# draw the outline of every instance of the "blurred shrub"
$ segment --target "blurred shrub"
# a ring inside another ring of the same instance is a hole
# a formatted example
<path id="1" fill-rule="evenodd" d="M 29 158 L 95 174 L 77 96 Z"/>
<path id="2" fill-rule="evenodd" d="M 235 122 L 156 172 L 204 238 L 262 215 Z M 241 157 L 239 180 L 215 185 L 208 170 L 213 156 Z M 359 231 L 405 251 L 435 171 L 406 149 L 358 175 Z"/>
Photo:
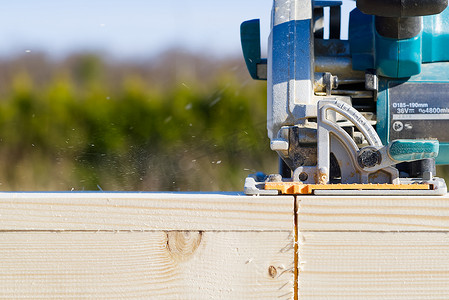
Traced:
<path id="1" fill-rule="evenodd" d="M 275 172 L 278 158 L 271 152 L 266 134 L 266 84 L 251 81 L 240 59 L 215 60 L 207 61 L 190 54 L 170 52 L 166 55 L 144 62 L 109 62 L 97 55 L 89 54 L 72 56 L 63 61 L 54 62 L 41 55 L 27 56 L 0 62 L 0 77 L 4 79 L 0 91 L 0 189 L 7 190 L 183 190 L 242 190 L 244 179 L 249 173 L 259 170 Z"/>

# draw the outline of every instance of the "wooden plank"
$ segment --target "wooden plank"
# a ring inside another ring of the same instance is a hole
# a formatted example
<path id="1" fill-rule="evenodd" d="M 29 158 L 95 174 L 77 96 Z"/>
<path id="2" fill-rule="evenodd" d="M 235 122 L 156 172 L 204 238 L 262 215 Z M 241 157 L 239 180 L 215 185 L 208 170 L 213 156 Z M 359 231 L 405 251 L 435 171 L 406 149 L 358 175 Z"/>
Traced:
<path id="1" fill-rule="evenodd" d="M 449 232 L 307 232 L 300 233 L 299 240 L 300 255 L 299 262 L 299 299 L 303 300 L 316 299 L 408 299 L 449 299 Z"/>
<path id="2" fill-rule="evenodd" d="M 170 232 L 157 231 L 144 232 L 4 232 L 0 233 L 0 298 L 5 299 L 19 298 L 110 299 L 292 299 L 294 291 L 294 238 L 292 233 L 282 232 Z"/>
<path id="3" fill-rule="evenodd" d="M 169 299 L 290 299 L 294 298 L 295 272 L 295 250 L 294 197 L 249 197 L 241 194 L 195 193 L 0 193 L 0 285 L 0 298 L 46 298 Z"/>
<path id="4" fill-rule="evenodd" d="M 216 230 L 261 231 L 271 230 L 280 231 L 291 231 L 294 214 L 294 196 L 266 197 L 247 196 L 237 193 L 83 193 L 69 192 L 67 193 L 0 193 L 0 230 L 153 230 Z"/>
<path id="5" fill-rule="evenodd" d="M 449 299 L 449 260 L 447 254 L 449 250 L 449 196 L 386 196 L 311 196 L 297 197 L 298 241 L 299 245 L 298 272 L 298 299 Z"/>
<path id="6" fill-rule="evenodd" d="M 297 206 L 299 210 L 298 219 L 298 227 L 301 232 L 312 231 L 449 231 L 449 195 L 443 196 L 323 196 L 303 196 L 297 197 Z"/>

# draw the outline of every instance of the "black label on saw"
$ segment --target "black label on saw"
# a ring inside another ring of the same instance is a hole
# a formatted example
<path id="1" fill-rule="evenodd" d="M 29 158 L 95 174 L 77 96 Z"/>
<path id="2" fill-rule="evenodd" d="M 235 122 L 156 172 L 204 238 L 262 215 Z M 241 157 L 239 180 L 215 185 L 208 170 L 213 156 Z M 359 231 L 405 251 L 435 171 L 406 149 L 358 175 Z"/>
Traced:
<path id="1" fill-rule="evenodd" d="M 449 142 L 449 84 L 443 83 L 389 83 L 389 90 L 390 126 L 390 140 L 401 139 L 421 139 L 435 138 L 442 142 Z"/>

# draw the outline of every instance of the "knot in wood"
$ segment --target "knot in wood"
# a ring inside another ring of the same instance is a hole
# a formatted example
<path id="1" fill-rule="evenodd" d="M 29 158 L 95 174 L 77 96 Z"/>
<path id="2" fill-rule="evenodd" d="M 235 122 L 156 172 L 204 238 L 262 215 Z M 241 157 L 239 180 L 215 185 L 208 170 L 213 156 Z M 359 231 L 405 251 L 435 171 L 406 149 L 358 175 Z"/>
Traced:
<path id="1" fill-rule="evenodd" d="M 271 265 L 270 267 L 269 265 L 268 272 L 269 276 L 273 278 L 275 278 L 277 274 L 277 270 L 276 267 L 275 267 Z"/>
<path id="2" fill-rule="evenodd" d="M 167 233 L 167 248 L 174 260 L 180 261 L 184 261 L 190 258 L 196 250 L 200 244 L 202 239 L 202 232 L 198 231 L 172 231 Z"/>

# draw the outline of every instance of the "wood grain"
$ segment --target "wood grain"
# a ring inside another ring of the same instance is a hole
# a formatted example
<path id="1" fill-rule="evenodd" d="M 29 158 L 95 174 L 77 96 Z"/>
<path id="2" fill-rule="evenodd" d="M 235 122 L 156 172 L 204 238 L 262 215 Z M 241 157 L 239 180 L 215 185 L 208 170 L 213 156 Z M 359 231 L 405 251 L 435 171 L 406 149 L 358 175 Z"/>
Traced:
<path id="1" fill-rule="evenodd" d="M 298 239 L 299 247 L 298 270 L 298 296 L 300 300 L 336 299 L 449 299 L 449 236 L 449 196 L 390 196 L 306 196 L 297 198 Z"/>
<path id="2" fill-rule="evenodd" d="M 294 197 L 250 197 L 235 193 L 229 194 L 207 193 L 0 193 L 0 299 L 25 298 L 102 299 L 290 299 L 294 298 L 295 274 L 295 250 Z"/>
<path id="3" fill-rule="evenodd" d="M 69 192 L 67 193 L 0 193 L 0 230 L 162 230 L 199 230 L 206 231 L 210 230 L 257 231 L 291 231 L 294 217 L 294 196 L 266 197 L 253 197 L 235 193 L 99 193 L 81 193 Z"/>
<path id="4" fill-rule="evenodd" d="M 444 196 L 402 196 L 306 196 L 297 198 L 297 206 L 299 210 L 298 219 L 298 227 L 301 232 L 312 231 L 449 231 L 449 195 Z"/>
<path id="5" fill-rule="evenodd" d="M 408 299 L 449 299 L 449 232 L 308 232 L 300 234 L 299 285 L 299 299 L 304 300 L 315 299 Z"/>
<path id="6" fill-rule="evenodd" d="M 293 299 L 294 265 L 293 236 L 285 232 L 186 232 L 170 233 L 157 231 L 153 232 L 6 232 L 0 233 L 0 298 L 5 299 L 21 298 L 108 299 Z"/>

